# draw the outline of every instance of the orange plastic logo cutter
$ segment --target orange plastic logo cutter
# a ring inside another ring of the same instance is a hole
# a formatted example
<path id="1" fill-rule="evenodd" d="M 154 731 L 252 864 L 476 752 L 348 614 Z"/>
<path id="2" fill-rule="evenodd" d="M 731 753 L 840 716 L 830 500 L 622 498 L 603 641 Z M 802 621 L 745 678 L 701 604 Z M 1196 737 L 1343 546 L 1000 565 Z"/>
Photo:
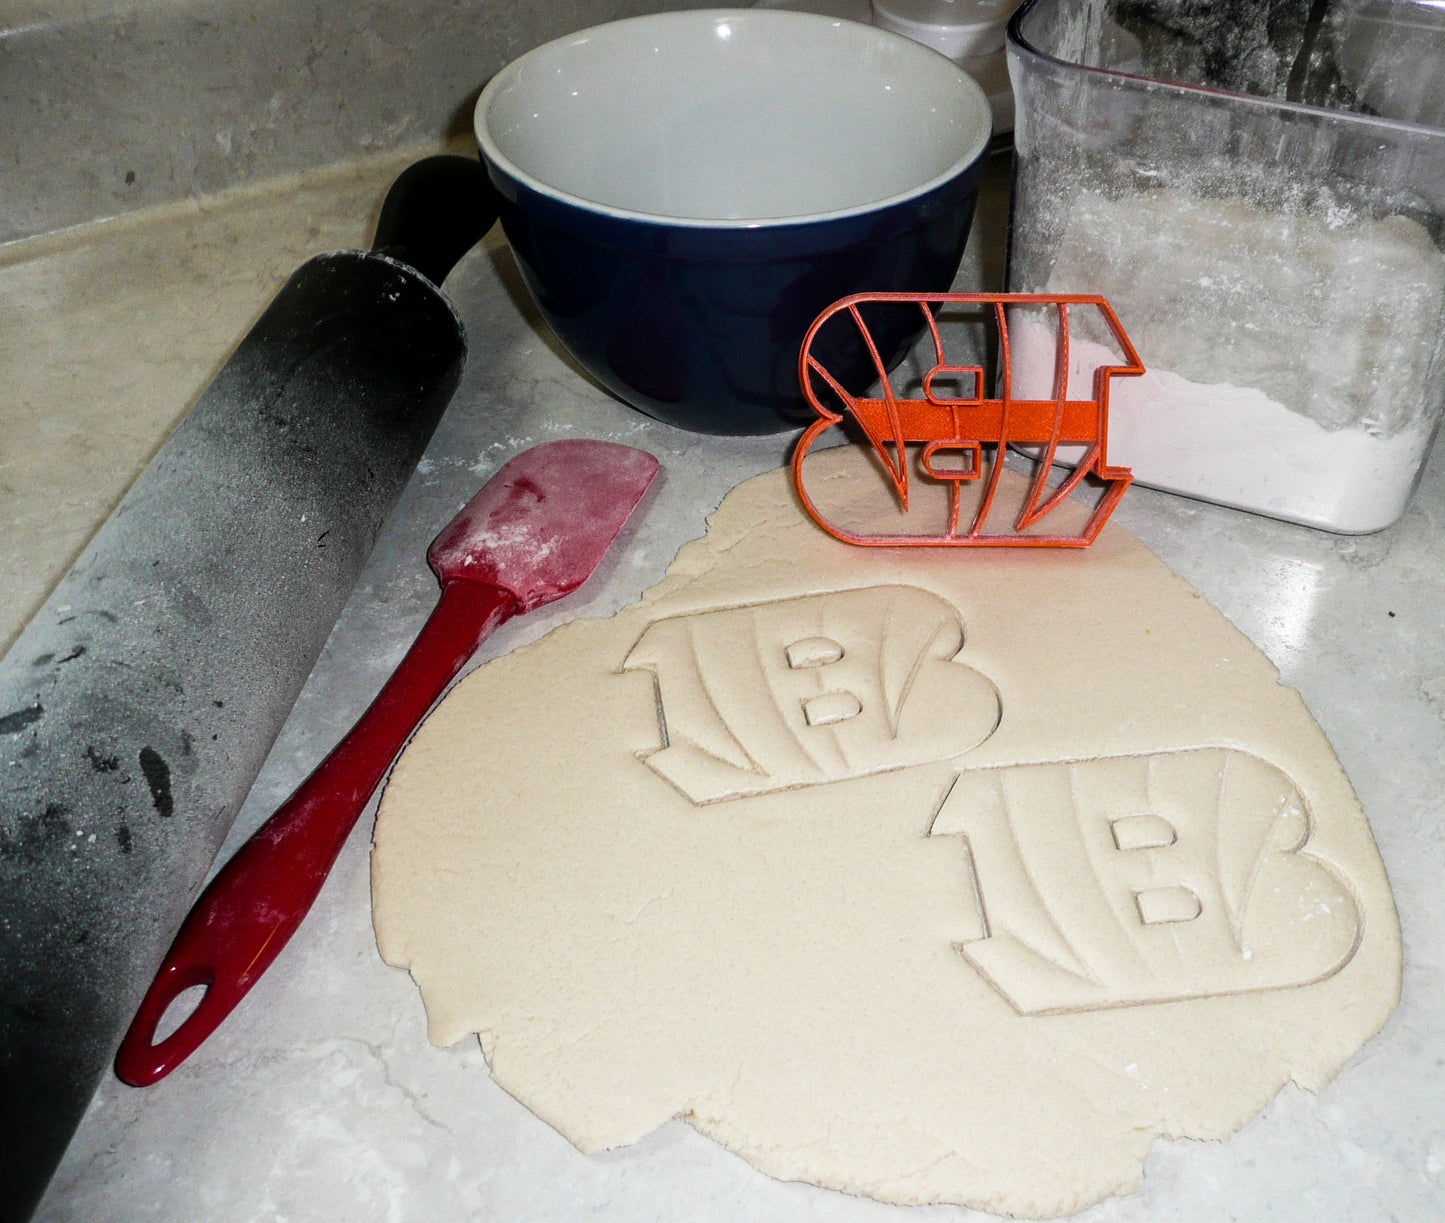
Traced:
<path id="1" fill-rule="evenodd" d="M 1129 469 L 1107 463 L 1107 426 L 1111 379 L 1139 375 L 1145 370 L 1109 303 L 1098 295 L 864 293 L 843 298 L 824 311 L 809 328 L 799 356 L 799 378 L 804 397 L 819 417 L 800 438 L 791 461 L 796 489 L 808 513 L 830 534 L 849 543 L 873 546 L 1086 546 L 1092 542 L 1133 479 Z M 901 511 L 909 511 L 910 478 L 941 483 L 947 488 L 946 524 L 920 533 L 862 534 L 829 519 L 805 486 L 804 460 L 819 436 L 850 418 L 864 434 L 891 481 Z M 859 307 L 883 303 L 917 304 L 933 346 L 933 365 L 922 374 L 919 397 L 899 397 Z M 940 308 L 955 304 L 981 308 L 991 316 L 997 340 L 998 397 L 984 396 L 985 373 L 982 365 L 952 365 L 946 358 L 938 318 Z M 812 351 L 820 329 L 837 315 L 848 315 L 870 357 L 880 383 L 877 398 L 850 394 Z M 1027 397 L 1015 396 L 1016 366 L 1009 316 L 1021 307 L 1052 321 L 1046 334 L 1053 344 L 1050 389 L 1040 385 L 1039 325 L 1034 323 Z M 998 494 L 1006 449 L 1019 446 L 1035 463 L 1026 493 L 1002 511 Z M 1081 525 L 1075 512 L 1071 530 L 1038 526 L 1092 475 L 1101 488 L 1091 511 Z M 1098 312 L 1090 334 L 1109 343 L 1088 342 L 1089 358 L 1076 359 L 1070 348 L 1070 314 L 1084 309 Z M 1060 447 L 1067 447 L 1074 470 L 1053 487 L 1047 481 Z M 1092 363 L 1091 398 L 1080 397 L 1072 383 L 1083 381 Z M 964 512 L 964 486 L 973 488 L 968 514 Z M 1008 518 L 1002 530 L 990 524 L 991 516 Z"/>

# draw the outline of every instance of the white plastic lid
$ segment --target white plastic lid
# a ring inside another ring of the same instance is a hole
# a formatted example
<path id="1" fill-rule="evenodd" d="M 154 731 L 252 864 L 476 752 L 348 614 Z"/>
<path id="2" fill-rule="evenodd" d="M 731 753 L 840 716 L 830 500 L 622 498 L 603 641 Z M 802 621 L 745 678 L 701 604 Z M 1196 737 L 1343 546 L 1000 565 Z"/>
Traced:
<path id="1" fill-rule="evenodd" d="M 872 0 L 873 24 L 931 47 L 951 59 L 975 58 L 998 50 L 1004 46 L 1006 23 L 1020 0 Z"/>

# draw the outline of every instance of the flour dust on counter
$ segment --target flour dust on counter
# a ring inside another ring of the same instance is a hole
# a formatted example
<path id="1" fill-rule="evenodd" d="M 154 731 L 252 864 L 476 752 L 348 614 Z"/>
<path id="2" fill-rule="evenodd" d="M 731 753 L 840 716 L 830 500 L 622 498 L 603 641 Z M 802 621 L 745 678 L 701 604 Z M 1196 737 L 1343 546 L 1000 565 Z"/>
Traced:
<path id="1" fill-rule="evenodd" d="M 1091 549 L 852 549 L 814 527 L 780 470 L 739 485 L 643 600 L 607 620 L 574 622 L 473 672 L 433 713 L 397 765 L 379 810 L 372 864 L 374 919 L 382 956 L 418 982 L 433 1043 L 447 1046 L 475 1032 L 497 1083 L 587 1153 L 625 1145 L 678 1117 L 772 1175 L 896 1203 L 948 1202 L 1026 1217 L 1056 1217 L 1141 1185 L 1146 1156 L 1158 1138 L 1226 1139 L 1290 1083 L 1316 1091 L 1382 1026 L 1399 999 L 1401 936 L 1388 883 L 1366 819 L 1329 744 L 1298 696 L 1247 639 L 1122 528 L 1109 526 Z M 892 512 L 856 449 L 817 454 L 810 484 L 849 504 L 855 521 Z"/>

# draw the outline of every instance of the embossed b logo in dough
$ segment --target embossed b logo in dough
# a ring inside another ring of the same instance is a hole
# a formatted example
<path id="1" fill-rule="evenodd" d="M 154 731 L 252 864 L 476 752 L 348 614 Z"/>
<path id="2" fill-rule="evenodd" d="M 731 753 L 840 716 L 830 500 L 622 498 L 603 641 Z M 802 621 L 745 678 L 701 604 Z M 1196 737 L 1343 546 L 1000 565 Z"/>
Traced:
<path id="1" fill-rule="evenodd" d="M 654 672 L 664 746 L 646 757 L 646 763 L 697 804 L 839 780 L 957 756 L 984 741 L 998 725 L 1001 707 L 997 689 L 983 674 L 957 659 L 965 635 L 959 613 L 939 596 L 911 586 L 879 586 L 680 616 L 651 623 L 630 653 L 623 669 Z"/>
<path id="2" fill-rule="evenodd" d="M 960 774 L 936 817 L 931 833 L 966 837 L 984 936 L 960 944 L 959 951 L 1021 1014 L 1046 1014 L 1305 985 L 1336 973 L 1353 955 L 1362 932 L 1359 910 L 1347 880 L 1306 848 L 1312 826 L 1304 798 L 1281 770 L 1242 750 L 1208 749 L 970 771 Z"/>
<path id="3" fill-rule="evenodd" d="M 1239 631 L 1118 527 L 1084 551 L 851 549 L 809 527 L 781 469 L 737 490 L 652 595 L 608 620 L 579 619 L 473 672 L 433 711 L 391 773 L 374 836 L 374 910 L 382 956 L 416 976 L 436 1045 L 478 1032 L 494 1082 L 588 1153 L 618 1147 L 680 1117 L 771 1174 L 900 1203 L 957 1202 L 1000 1215 L 1055 1218 L 1137 1185 L 1156 1137 L 1216 1138 L 1242 1125 L 1287 1081 L 1315 1090 L 1387 1019 L 1397 997 L 1401 946 L 1386 875 L 1345 775 L 1301 700 Z M 822 487 L 876 528 L 895 512 L 866 452 L 842 445 L 813 455 Z M 1026 496 L 1024 476 L 1005 469 L 1001 496 Z"/>

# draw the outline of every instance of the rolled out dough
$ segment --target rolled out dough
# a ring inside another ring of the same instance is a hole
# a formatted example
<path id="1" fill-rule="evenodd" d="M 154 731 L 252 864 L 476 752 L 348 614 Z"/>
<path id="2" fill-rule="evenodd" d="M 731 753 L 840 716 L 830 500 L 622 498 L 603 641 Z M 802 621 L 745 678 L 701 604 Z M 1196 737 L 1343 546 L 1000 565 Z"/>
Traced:
<path id="1" fill-rule="evenodd" d="M 378 816 L 373 864 L 375 922 L 382 955 L 419 983 L 433 1041 L 444 1046 L 476 1032 L 497 1082 L 586 1152 L 628 1143 L 679 1116 L 769 1173 L 899 1203 L 946 1201 L 1025 1216 L 1058 1216 L 1136 1186 L 1156 1137 L 1225 1138 L 1291 1081 L 1316 1090 L 1383 1024 L 1398 999 L 1401 943 L 1387 880 L 1362 812 L 1322 732 L 1263 655 L 1124 530 L 1110 526 L 1090 550 L 857 549 L 829 539 L 802 514 L 784 471 L 740 485 L 644 600 L 609 620 L 575 622 L 474 672 L 431 716 L 396 766 Z M 834 507 L 875 513 L 876 472 L 850 446 L 809 458 Z"/>

